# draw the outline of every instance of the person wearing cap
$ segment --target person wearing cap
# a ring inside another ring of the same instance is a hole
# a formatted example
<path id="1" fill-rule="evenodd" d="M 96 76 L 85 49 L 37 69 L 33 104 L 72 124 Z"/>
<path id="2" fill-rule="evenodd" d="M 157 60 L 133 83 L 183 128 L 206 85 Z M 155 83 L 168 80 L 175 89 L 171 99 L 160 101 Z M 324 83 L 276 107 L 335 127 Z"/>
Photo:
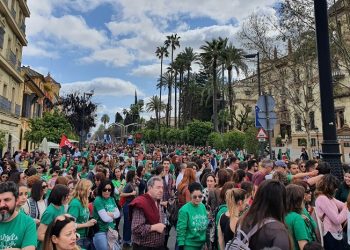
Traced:
<path id="1" fill-rule="evenodd" d="M 286 170 L 287 166 L 285 162 L 282 160 L 278 160 L 274 162 L 274 167 L 272 171 L 267 175 L 265 177 L 266 180 L 271 179 L 273 179 L 273 176 L 275 172 L 279 172 L 283 174 L 286 174 Z"/>
<path id="2" fill-rule="evenodd" d="M 255 191 L 265 179 L 265 177 L 271 173 L 273 169 L 273 161 L 269 159 L 264 159 L 261 164 L 261 169 L 255 173 L 254 174 L 252 178 L 252 181 L 254 185 Z"/>

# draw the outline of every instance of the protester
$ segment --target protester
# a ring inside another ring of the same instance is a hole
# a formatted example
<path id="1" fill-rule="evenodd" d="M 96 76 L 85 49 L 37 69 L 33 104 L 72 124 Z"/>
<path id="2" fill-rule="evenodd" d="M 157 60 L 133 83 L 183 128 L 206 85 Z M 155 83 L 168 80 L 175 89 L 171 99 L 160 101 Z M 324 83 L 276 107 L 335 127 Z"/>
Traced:
<path id="1" fill-rule="evenodd" d="M 186 250 L 193 249 L 201 249 L 206 241 L 206 231 L 208 223 L 208 218 L 205 206 L 202 202 L 203 195 L 202 190 L 202 186 L 196 182 L 192 182 L 188 187 L 191 197 L 191 201 L 187 203 L 179 209 L 179 214 L 177 226 L 176 230 L 177 232 L 177 239 L 178 245 L 180 250 L 182 249 Z"/>
<path id="2" fill-rule="evenodd" d="M 17 210 L 16 207 L 18 201 L 19 193 L 17 185 L 13 182 L 5 182 L 0 184 L 0 249 L 18 249 L 35 250 L 37 245 L 37 237 L 35 224 L 33 220 L 28 216 L 24 213 Z"/>
<path id="3" fill-rule="evenodd" d="M 139 196 L 132 201 L 129 206 L 130 212 L 132 216 L 132 227 L 133 249 L 136 250 L 158 250 L 165 249 L 164 245 L 165 241 L 165 231 L 166 225 L 164 222 L 166 219 L 163 208 L 160 204 L 160 200 L 162 199 L 164 190 L 163 181 L 160 177 L 152 177 L 147 183 L 147 187 L 148 191 L 146 194 Z"/>
<path id="4" fill-rule="evenodd" d="M 98 228 L 98 232 L 95 233 L 93 240 L 94 245 L 97 250 L 108 250 L 107 239 L 107 233 L 109 228 L 114 228 L 114 223 L 112 222 L 120 216 L 120 212 L 114 201 L 114 186 L 110 180 L 104 180 L 99 184 L 97 196 L 94 202 L 93 209 L 93 217 L 97 220 Z M 91 220 L 91 225 L 93 222 Z"/>
<path id="5" fill-rule="evenodd" d="M 68 215 L 63 215 L 56 217 L 54 221 L 49 225 L 45 234 L 43 245 L 43 250 L 79 250 L 79 248 L 76 244 L 77 237 L 76 234 L 75 219 Z"/>
<path id="6" fill-rule="evenodd" d="M 44 199 L 46 193 L 48 189 L 48 186 L 46 182 L 42 180 L 37 180 L 37 181 L 33 183 L 30 196 L 27 201 L 22 207 L 23 207 L 24 212 L 34 219 L 37 225 L 41 224 L 40 223 L 41 218 L 45 211 L 47 207 L 46 203 Z"/>

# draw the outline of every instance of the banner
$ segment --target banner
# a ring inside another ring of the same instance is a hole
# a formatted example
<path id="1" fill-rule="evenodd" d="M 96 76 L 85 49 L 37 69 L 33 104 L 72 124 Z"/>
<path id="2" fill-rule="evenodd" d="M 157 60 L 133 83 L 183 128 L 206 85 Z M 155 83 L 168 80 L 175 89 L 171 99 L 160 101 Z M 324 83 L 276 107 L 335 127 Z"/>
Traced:
<path id="1" fill-rule="evenodd" d="M 72 148 L 72 144 L 71 143 L 65 135 L 63 134 L 61 138 L 61 141 L 59 147 L 61 148 L 68 147 L 70 149 Z"/>

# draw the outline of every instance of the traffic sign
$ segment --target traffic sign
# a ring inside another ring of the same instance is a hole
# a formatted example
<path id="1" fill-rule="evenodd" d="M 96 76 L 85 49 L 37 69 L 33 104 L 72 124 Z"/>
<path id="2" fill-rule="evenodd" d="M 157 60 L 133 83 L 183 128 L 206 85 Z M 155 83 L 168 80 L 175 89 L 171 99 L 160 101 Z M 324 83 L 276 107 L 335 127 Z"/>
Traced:
<path id="1" fill-rule="evenodd" d="M 275 102 L 274 98 L 270 95 L 263 95 L 261 96 L 260 96 L 257 102 L 256 106 L 258 106 L 260 110 L 260 112 L 273 111 L 273 110 L 275 107 Z"/>
<path id="2" fill-rule="evenodd" d="M 255 106 L 255 127 L 259 128 L 263 127 L 262 126 L 259 120 L 259 116 L 260 108 L 257 106 Z"/>
<path id="3" fill-rule="evenodd" d="M 271 111 L 269 113 L 268 111 L 269 119 L 269 127 L 267 127 L 267 123 L 266 112 L 259 112 L 259 116 L 258 119 L 260 125 L 261 123 L 261 127 L 265 129 L 266 130 L 273 130 L 275 123 L 276 125 L 277 120 L 277 116 L 275 112 Z"/>
<path id="4" fill-rule="evenodd" d="M 256 138 L 260 139 L 264 139 L 268 138 L 268 136 L 263 128 L 260 128 L 256 137 Z"/>

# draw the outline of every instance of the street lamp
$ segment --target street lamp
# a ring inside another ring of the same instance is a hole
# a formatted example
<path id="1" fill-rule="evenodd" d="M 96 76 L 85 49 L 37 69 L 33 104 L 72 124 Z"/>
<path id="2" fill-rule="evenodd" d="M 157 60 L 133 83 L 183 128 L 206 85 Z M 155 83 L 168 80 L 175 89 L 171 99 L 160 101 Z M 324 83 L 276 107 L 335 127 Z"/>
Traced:
<path id="1" fill-rule="evenodd" d="M 84 141 L 85 135 L 85 116 L 86 102 L 86 98 L 89 97 L 89 98 L 94 94 L 94 90 L 89 91 L 91 92 L 84 92 L 83 95 L 83 102 L 82 119 L 82 128 L 80 136 L 80 148 L 82 148 L 85 140 Z"/>
<path id="2" fill-rule="evenodd" d="M 258 51 L 256 54 L 251 54 L 243 55 L 243 57 L 247 59 L 251 59 L 256 57 L 257 59 L 257 69 L 258 85 L 258 93 L 260 97 L 261 95 L 261 82 L 260 65 L 260 55 Z"/>
<path id="3" fill-rule="evenodd" d="M 320 157 L 320 153 L 319 142 L 319 131 L 318 127 L 316 128 L 315 129 L 316 133 L 316 137 L 317 143 L 316 141 L 317 145 L 317 153 L 318 157 Z"/>
<path id="4" fill-rule="evenodd" d="M 339 180 L 343 180 L 343 172 L 340 159 L 339 144 L 337 140 L 336 132 L 334 108 L 333 87 L 332 80 L 331 67 L 328 22 L 328 11 L 327 0 L 314 0 L 315 20 L 316 31 L 317 47 L 318 56 L 320 96 L 321 103 L 322 125 L 323 138 L 322 147 L 322 156 L 323 160 L 328 162 L 332 166 L 331 171 L 333 175 L 337 176 Z"/>

